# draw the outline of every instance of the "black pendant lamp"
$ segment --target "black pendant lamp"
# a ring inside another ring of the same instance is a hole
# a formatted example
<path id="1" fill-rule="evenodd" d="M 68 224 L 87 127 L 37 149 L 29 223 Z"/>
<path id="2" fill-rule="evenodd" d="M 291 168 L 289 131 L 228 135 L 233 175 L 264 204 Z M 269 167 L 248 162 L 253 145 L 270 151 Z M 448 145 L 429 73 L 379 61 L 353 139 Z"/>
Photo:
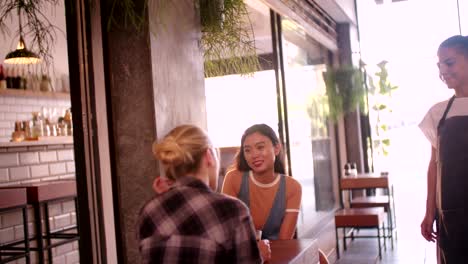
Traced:
<path id="1" fill-rule="evenodd" d="M 16 50 L 12 51 L 6 55 L 4 62 L 4 63 L 9 64 L 34 64 L 40 62 L 41 60 L 39 56 L 33 52 L 27 49 L 23 38 L 23 34 L 21 21 L 21 17 L 20 12 L 21 8 L 18 8 L 19 26 L 20 39 L 17 47 Z"/>

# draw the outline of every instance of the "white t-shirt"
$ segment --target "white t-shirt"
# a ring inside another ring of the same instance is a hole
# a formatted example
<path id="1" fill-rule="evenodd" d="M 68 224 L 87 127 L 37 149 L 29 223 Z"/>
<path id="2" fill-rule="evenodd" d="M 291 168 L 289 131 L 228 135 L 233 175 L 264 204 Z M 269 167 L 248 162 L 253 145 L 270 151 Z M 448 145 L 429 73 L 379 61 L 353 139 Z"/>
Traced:
<path id="1" fill-rule="evenodd" d="M 421 122 L 420 121 L 419 127 L 430 142 L 433 147 L 437 149 L 437 128 L 438 124 L 444 113 L 447 106 L 449 99 L 444 101 L 440 102 L 431 107 Z M 462 97 L 455 99 L 448 113 L 447 114 L 446 119 L 455 116 L 468 116 L 468 97 Z"/>

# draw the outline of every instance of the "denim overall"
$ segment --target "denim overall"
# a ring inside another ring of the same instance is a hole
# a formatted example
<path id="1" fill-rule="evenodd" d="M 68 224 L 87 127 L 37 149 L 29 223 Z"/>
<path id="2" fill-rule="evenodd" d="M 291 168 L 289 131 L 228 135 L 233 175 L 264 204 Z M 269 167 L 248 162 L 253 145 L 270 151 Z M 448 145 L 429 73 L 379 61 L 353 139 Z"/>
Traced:
<path id="1" fill-rule="evenodd" d="M 438 218 L 438 245 L 439 249 L 438 256 L 439 263 L 445 264 L 462 263 L 468 263 L 468 116 L 456 116 L 445 119 L 455 98 L 455 96 L 450 99 L 444 114 L 438 125 L 438 166 L 436 200 L 437 198 Z"/>
<path id="2" fill-rule="evenodd" d="M 280 179 L 279 186 L 274 199 L 273 204 L 266 222 L 262 230 L 262 239 L 277 240 L 279 234 L 281 225 L 283 220 L 286 208 L 286 179 L 284 175 L 279 175 Z M 243 175 L 240 190 L 238 194 L 238 198 L 246 204 L 250 209 L 249 184 L 249 173 L 245 172 Z"/>

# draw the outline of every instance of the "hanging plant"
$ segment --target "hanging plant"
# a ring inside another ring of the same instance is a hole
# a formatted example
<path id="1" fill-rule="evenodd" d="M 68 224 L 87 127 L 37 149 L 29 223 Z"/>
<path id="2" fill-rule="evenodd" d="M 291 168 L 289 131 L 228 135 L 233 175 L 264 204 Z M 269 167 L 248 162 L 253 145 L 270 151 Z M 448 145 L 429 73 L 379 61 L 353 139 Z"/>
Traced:
<path id="1" fill-rule="evenodd" d="M 48 8 L 57 6 L 59 4 L 59 0 L 42 0 L 38 1 L 26 0 L 0 0 L 0 29 L 4 36 L 10 33 L 6 23 L 7 20 L 11 21 L 19 18 L 17 14 L 21 14 L 21 25 L 16 32 L 15 38 L 19 38 L 21 33 L 28 37 L 32 40 L 29 44 L 30 48 L 36 50 L 38 55 L 44 62 L 47 69 L 52 64 L 53 60 L 51 53 L 51 50 L 53 50 L 59 28 L 52 24 L 44 12 Z"/>
<path id="2" fill-rule="evenodd" d="M 195 6 L 199 9 L 202 28 L 202 44 L 204 52 L 205 70 L 205 77 L 222 75 L 232 73 L 248 74 L 260 70 L 260 65 L 256 51 L 253 30 L 246 5 L 243 0 L 194 0 Z M 31 48 L 35 47 L 38 51 L 39 56 L 49 65 L 52 60 L 51 52 L 54 46 L 57 27 L 53 25 L 43 13 L 44 7 L 57 6 L 60 0 L 0 0 L 0 30 L 4 33 L 8 30 L 4 21 L 17 15 L 16 10 L 20 8 L 26 17 L 24 25 L 25 32 L 32 38 Z M 163 23 L 165 7 L 170 4 L 177 5 L 176 0 L 145 0 L 140 6 L 136 6 L 134 0 L 113 0 L 109 2 L 110 11 L 107 26 L 109 30 L 112 26 L 123 27 L 131 26 L 140 30 L 148 18 L 151 23 Z M 150 12 L 157 12 L 157 14 L 147 14 Z M 150 8 L 155 5 L 159 8 Z"/>
<path id="3" fill-rule="evenodd" d="M 335 69 L 329 67 L 324 74 L 324 78 L 328 100 L 329 114 L 330 118 L 335 121 L 340 117 L 348 113 L 355 111 L 358 106 L 363 107 L 366 94 L 363 79 L 363 73 L 359 68 L 352 66 L 341 66 Z"/>
<path id="4" fill-rule="evenodd" d="M 260 70 L 260 65 L 256 50 L 252 25 L 249 16 L 246 5 L 243 0 L 200 0 L 199 5 L 202 28 L 202 43 L 204 51 L 204 55 L 205 77 L 219 76 L 232 73 L 243 74 L 249 74 Z"/>

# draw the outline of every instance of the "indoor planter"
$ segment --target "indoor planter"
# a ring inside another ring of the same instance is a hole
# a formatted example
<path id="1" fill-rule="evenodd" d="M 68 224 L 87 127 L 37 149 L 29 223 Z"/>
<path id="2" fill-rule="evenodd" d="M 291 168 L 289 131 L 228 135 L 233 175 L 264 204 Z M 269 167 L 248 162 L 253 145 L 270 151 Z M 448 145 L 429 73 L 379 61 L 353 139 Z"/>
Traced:
<path id="1" fill-rule="evenodd" d="M 337 121 L 341 117 L 348 113 L 356 111 L 358 106 L 361 106 L 361 109 L 365 109 L 364 105 L 366 94 L 363 78 L 363 73 L 361 69 L 350 65 L 346 65 L 335 68 L 330 67 L 323 74 L 328 102 L 328 115 L 333 121 Z"/>

